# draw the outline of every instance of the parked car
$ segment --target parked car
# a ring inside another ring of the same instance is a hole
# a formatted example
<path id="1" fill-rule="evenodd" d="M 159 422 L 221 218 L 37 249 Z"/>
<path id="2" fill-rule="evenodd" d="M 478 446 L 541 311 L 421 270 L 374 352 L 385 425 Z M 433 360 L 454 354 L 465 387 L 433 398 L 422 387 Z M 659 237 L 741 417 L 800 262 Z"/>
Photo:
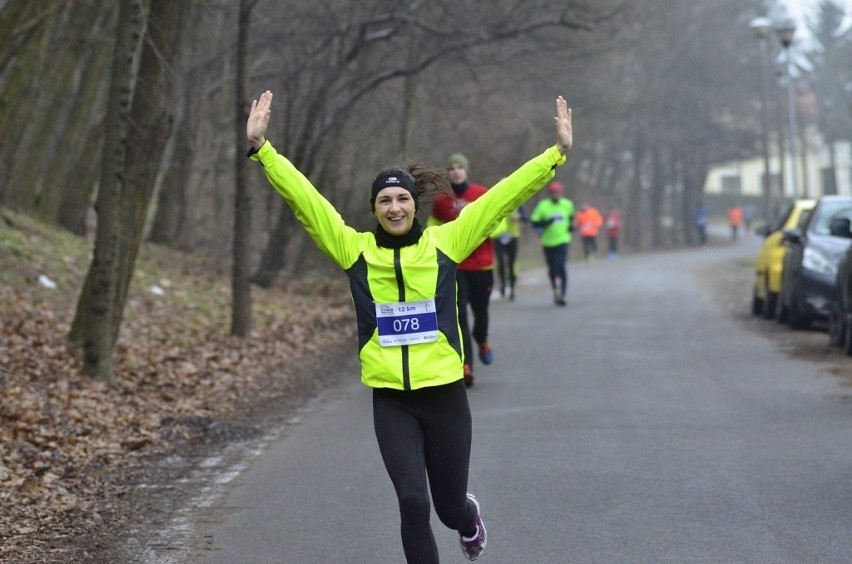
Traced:
<path id="1" fill-rule="evenodd" d="M 828 319 L 839 263 L 852 242 L 852 197 L 831 195 L 820 198 L 806 222 L 798 227 L 782 230 L 782 239 L 788 248 L 783 261 L 781 290 L 777 301 L 776 318 L 781 322 L 787 322 L 793 328 L 807 328 L 814 321 Z"/>
<path id="2" fill-rule="evenodd" d="M 829 310 L 829 322 L 828 326 L 829 340 L 831 344 L 841 346 L 848 355 L 852 356 L 852 245 L 845 253 L 838 266 L 834 290 Z"/>
<path id="3" fill-rule="evenodd" d="M 773 225 L 766 225 L 755 230 L 756 234 L 764 237 L 764 242 L 757 256 L 755 264 L 755 277 L 753 285 L 751 310 L 753 315 L 761 315 L 765 318 L 770 319 L 775 316 L 777 305 L 777 299 L 781 288 L 783 261 L 787 248 L 782 241 L 782 229 L 790 229 L 799 225 L 801 219 L 809 213 L 814 207 L 817 201 L 810 199 L 801 199 L 793 202 Z"/>

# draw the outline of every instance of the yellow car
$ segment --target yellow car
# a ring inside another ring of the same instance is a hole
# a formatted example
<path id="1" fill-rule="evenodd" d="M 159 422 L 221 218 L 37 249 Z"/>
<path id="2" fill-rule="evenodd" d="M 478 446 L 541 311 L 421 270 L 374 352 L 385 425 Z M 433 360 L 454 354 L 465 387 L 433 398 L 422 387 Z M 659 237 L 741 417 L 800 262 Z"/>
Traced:
<path id="1" fill-rule="evenodd" d="M 816 200 L 806 199 L 794 201 L 776 223 L 771 227 L 765 226 L 757 230 L 758 234 L 764 236 L 765 240 L 757 257 L 752 297 L 752 315 L 761 315 L 765 318 L 770 319 L 774 317 L 776 313 L 777 301 L 782 282 L 783 260 L 787 249 L 782 242 L 782 230 L 797 227 L 802 218 L 812 211 L 816 204 Z"/>

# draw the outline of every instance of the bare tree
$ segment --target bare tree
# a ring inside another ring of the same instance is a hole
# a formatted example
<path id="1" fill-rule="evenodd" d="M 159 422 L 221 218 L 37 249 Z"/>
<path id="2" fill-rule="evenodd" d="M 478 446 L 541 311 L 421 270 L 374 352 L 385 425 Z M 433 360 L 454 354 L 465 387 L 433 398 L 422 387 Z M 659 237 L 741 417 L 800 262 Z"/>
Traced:
<path id="1" fill-rule="evenodd" d="M 82 342 L 86 370 L 92 377 L 111 382 L 115 377 L 112 361 L 113 349 L 118 336 L 127 295 L 133 273 L 161 155 L 170 131 L 171 86 L 174 82 L 173 70 L 190 0 L 151 0 L 149 17 L 146 24 L 139 4 L 131 0 L 120 3 L 119 22 L 107 123 L 116 124 L 106 132 L 103 169 L 97 203 L 98 219 L 94 256 L 79 302 L 70 337 L 72 342 Z M 140 45 L 140 38 L 144 38 L 138 64 L 136 60 Z"/>
<path id="2" fill-rule="evenodd" d="M 150 232 L 150 241 L 191 252 L 204 252 L 221 259 L 227 258 L 233 234 L 231 222 L 229 191 L 235 185 L 232 181 L 234 150 L 232 135 L 222 136 L 221 131 L 233 128 L 234 88 L 233 55 L 237 28 L 234 24 L 234 5 L 228 0 L 193 4 L 186 42 L 183 49 L 176 95 L 175 122 L 180 142 L 175 144 L 167 165 L 163 171 L 154 218 Z"/>
<path id="3" fill-rule="evenodd" d="M 852 33 L 843 27 L 845 15 L 843 8 L 832 0 L 823 0 L 819 6 L 819 11 L 816 19 L 810 27 L 815 43 L 808 54 L 813 66 L 812 74 L 818 105 L 818 125 L 828 145 L 830 164 L 825 180 L 824 193 L 837 193 L 837 166 L 836 143 L 842 140 L 852 140 L 852 103 L 847 104 L 845 99 L 848 95 L 852 102 L 852 67 L 849 63 L 849 58 Z"/>
<path id="4" fill-rule="evenodd" d="M 489 45 L 507 43 L 552 28 L 587 30 L 591 25 L 589 3 L 574 0 L 555 9 L 551 2 L 498 2 L 485 14 L 477 11 L 476 2 L 423 2 L 397 3 L 388 10 L 371 10 L 369 5 L 345 13 L 321 2 L 314 17 L 305 12 L 291 11 L 288 15 L 293 42 L 291 48 L 276 57 L 287 65 L 281 73 L 286 89 L 277 111 L 283 118 L 284 134 L 279 146 L 307 176 L 316 178 L 324 164 L 318 160 L 331 134 L 343 127 L 358 104 L 375 91 L 399 80 L 419 74 L 436 63 L 453 55 Z M 282 210 L 264 249 L 258 269 L 252 280 L 262 286 L 268 286 L 285 263 L 284 251 L 293 220 L 288 210 Z M 417 43 L 417 55 L 413 60 L 408 55 L 412 41 Z M 316 24 L 304 26 L 303 18 L 313 18 Z M 271 61 L 272 54 L 261 57 Z M 460 27 L 460 22 L 467 22 L 466 28 Z M 477 22 L 472 30 L 470 22 Z"/>
<path id="5" fill-rule="evenodd" d="M 238 148 L 235 153 L 234 231 L 232 255 L 232 298 L 231 335 L 247 337 L 251 330 L 251 299 L 249 278 L 251 238 L 250 234 L 251 218 L 251 197 L 246 178 L 246 158 Z M 245 79 L 249 42 L 249 22 L 252 9 L 257 4 L 257 0 L 240 0 L 238 11 L 238 26 L 236 56 L 234 131 L 234 147 L 245 146 L 245 123 L 248 116 L 246 108 Z"/>
<path id="6" fill-rule="evenodd" d="M 131 95 L 139 42 L 144 26 L 140 4 L 135 0 L 120 0 L 119 13 L 106 122 L 113 125 L 106 130 L 100 185 L 96 205 L 98 220 L 93 258 L 79 301 L 70 336 L 72 343 L 82 343 L 85 369 L 90 376 L 106 382 L 114 381 L 113 351 L 115 330 L 113 306 L 118 287 L 120 223 L 120 208 L 126 180 L 125 173 L 127 152 Z"/>
<path id="7" fill-rule="evenodd" d="M 82 17 L 82 26 L 74 31 L 85 40 L 83 48 L 75 51 L 76 61 L 70 59 L 66 64 L 75 70 L 67 95 L 52 97 L 51 103 L 62 111 L 63 120 L 59 120 L 48 143 L 34 138 L 33 144 L 41 143 L 51 148 L 50 157 L 41 169 L 28 174 L 36 177 L 37 195 L 35 199 L 35 212 L 45 220 L 56 222 L 72 232 L 81 235 L 85 233 L 85 216 L 91 206 L 92 196 L 97 187 L 99 162 L 90 155 L 102 153 L 104 109 L 108 83 L 103 77 L 108 76 L 114 36 L 111 32 L 116 27 L 117 5 L 106 9 L 78 4 L 77 9 Z"/>
<path id="8" fill-rule="evenodd" d="M 610 164 L 590 168 L 625 171 L 615 188 L 626 208 L 627 227 L 624 242 L 635 248 L 656 248 L 670 246 L 693 236 L 689 210 L 702 198 L 704 179 L 711 164 L 746 155 L 758 154 L 758 113 L 754 111 L 758 89 L 749 77 L 759 77 L 757 61 L 742 55 L 755 50 L 747 23 L 759 7 L 757 2 L 720 0 L 713 4 L 650 0 L 630 7 L 623 20 L 622 47 L 616 51 L 610 51 L 586 90 L 600 97 L 594 102 L 605 129 L 598 128 L 576 147 L 577 158 L 608 159 Z M 597 179 L 583 174 L 579 180 L 590 183 Z M 631 166 L 620 166 L 626 155 Z M 600 116 L 602 107 L 611 117 Z M 658 17 L 661 12 L 667 13 L 664 21 Z"/>
<path id="9" fill-rule="evenodd" d="M 10 184 L 10 176 L 15 166 L 20 167 L 22 157 L 33 157 L 20 142 L 25 135 L 32 135 L 32 130 L 41 127 L 41 135 L 53 123 L 44 121 L 37 113 L 59 97 L 64 86 L 48 81 L 55 59 L 50 56 L 53 42 L 62 32 L 61 28 L 62 16 L 69 14 L 71 10 L 56 3 L 45 5 L 30 3 L 22 8 L 17 1 L 4 9 L 2 16 L 2 27 L 10 32 L 2 40 L 3 65 L 0 69 L 2 89 L 0 93 L 0 136 L 4 141 L 0 146 L 0 202 L 21 209 L 28 209 L 34 190 L 31 179 L 23 186 Z M 7 36 L 10 48 L 6 48 Z M 30 152 L 34 147 L 26 147 Z M 25 105 L 19 102 L 26 99 Z"/>

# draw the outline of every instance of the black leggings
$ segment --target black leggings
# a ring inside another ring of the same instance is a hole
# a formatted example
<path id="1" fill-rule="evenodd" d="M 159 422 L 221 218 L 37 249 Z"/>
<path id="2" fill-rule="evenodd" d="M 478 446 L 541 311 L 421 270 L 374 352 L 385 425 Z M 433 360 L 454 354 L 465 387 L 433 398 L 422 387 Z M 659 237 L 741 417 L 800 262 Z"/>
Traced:
<path id="1" fill-rule="evenodd" d="M 584 258 L 588 259 L 590 255 L 594 255 L 597 250 L 597 241 L 595 236 L 582 236 L 582 241 L 584 256 Z"/>
<path id="2" fill-rule="evenodd" d="M 373 389 L 374 427 L 383 461 L 397 494 L 401 519 L 401 536 L 407 563 L 435 564 L 439 562 L 438 551 L 430 524 L 429 486 L 437 515 L 445 526 L 471 537 L 476 531 L 476 508 L 466 499 L 471 442 L 471 416 L 463 379 L 451 384 L 406 391 L 387 389 Z"/>
<path id="3" fill-rule="evenodd" d="M 481 344 L 487 340 L 489 325 L 489 303 L 493 285 L 494 274 L 492 270 L 465 271 L 457 270 L 457 276 L 458 294 L 457 298 L 459 323 L 462 335 L 463 355 L 464 363 L 473 366 L 473 354 L 472 341 Z M 468 304 L 473 312 L 473 326 L 471 330 L 468 318 Z"/>
<path id="4" fill-rule="evenodd" d="M 511 238 L 508 242 L 503 243 L 496 239 L 494 246 L 496 253 L 501 295 L 505 297 L 505 291 L 508 286 L 510 293 L 515 287 L 516 279 L 515 266 L 518 244 L 517 238 Z"/>

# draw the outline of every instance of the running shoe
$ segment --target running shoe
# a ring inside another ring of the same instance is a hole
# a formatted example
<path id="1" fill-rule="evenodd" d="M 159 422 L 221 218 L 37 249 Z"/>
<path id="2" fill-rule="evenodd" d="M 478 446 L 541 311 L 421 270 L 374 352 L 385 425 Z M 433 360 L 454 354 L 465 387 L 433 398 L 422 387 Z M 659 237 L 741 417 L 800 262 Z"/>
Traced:
<path id="1" fill-rule="evenodd" d="M 477 513 L 476 520 L 477 531 L 472 538 L 465 537 L 459 533 L 461 550 L 467 559 L 471 561 L 476 561 L 486 547 L 487 541 L 487 535 L 485 526 L 481 516 L 479 502 L 473 494 L 468 493 L 467 498 L 472 501 L 476 508 Z"/>
<path id="2" fill-rule="evenodd" d="M 493 361 L 494 356 L 491 348 L 487 341 L 485 341 L 479 345 L 479 357 L 483 364 L 490 365 Z"/>
<path id="3" fill-rule="evenodd" d="M 472 387 L 474 383 L 474 378 L 472 368 L 470 364 L 464 364 L 463 371 L 463 375 L 465 387 L 468 388 Z"/>

